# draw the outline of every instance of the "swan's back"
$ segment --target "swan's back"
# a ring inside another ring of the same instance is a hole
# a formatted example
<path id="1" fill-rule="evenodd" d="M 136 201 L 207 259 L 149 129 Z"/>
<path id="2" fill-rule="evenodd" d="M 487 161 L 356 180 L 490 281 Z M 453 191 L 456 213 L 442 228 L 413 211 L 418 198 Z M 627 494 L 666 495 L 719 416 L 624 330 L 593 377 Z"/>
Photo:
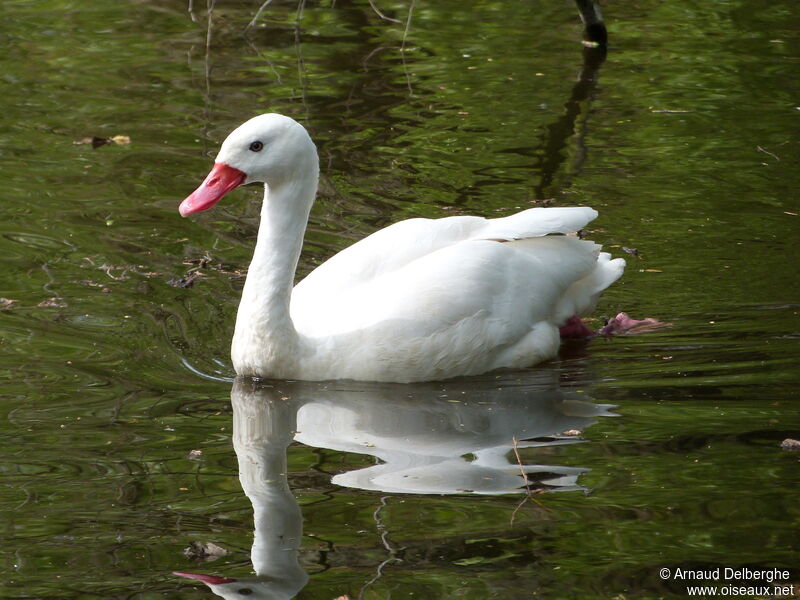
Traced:
<path id="1" fill-rule="evenodd" d="M 320 294 L 328 294 L 337 289 L 347 289 L 394 271 L 415 260 L 445 247 L 468 240 L 487 240 L 506 241 L 545 236 L 549 234 L 577 232 L 597 216 L 597 212 L 589 207 L 560 207 L 556 208 L 534 208 L 502 218 L 490 219 L 472 216 L 457 216 L 438 219 L 414 218 L 395 223 L 374 233 L 343 250 L 318 267 L 294 288 L 293 304 L 306 297 L 312 298 Z"/>
<path id="2" fill-rule="evenodd" d="M 527 366 L 554 356 L 559 344 L 558 325 L 572 315 L 590 311 L 599 292 L 621 275 L 624 260 L 609 261 L 596 244 L 572 236 L 548 235 L 580 229 L 597 214 L 590 208 L 560 209 L 534 209 L 503 218 L 452 217 L 438 220 L 416 219 L 397 223 L 351 246 L 311 273 L 293 292 L 291 311 L 295 326 L 310 348 L 316 349 L 305 362 L 308 375 L 316 379 L 328 378 L 327 373 L 346 373 L 345 378 L 397 381 L 426 380 L 485 372 L 494 368 Z"/>

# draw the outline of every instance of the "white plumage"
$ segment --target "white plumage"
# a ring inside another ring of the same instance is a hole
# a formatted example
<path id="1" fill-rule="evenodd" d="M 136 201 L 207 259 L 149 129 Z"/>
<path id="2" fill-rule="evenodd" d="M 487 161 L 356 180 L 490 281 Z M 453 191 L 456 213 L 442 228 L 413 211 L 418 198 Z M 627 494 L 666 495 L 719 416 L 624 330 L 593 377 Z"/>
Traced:
<path id="1" fill-rule="evenodd" d="M 317 150 L 303 127 L 288 117 L 269 113 L 249 120 L 231 133 L 222 146 L 211 175 L 180 207 L 183 215 L 209 208 L 238 183 L 265 182 L 265 194 L 257 243 L 240 305 L 232 347 L 233 366 L 240 375 L 311 380 L 344 379 L 403 382 L 431 380 L 482 373 L 493 369 L 525 367 L 554 357 L 560 343 L 559 328 L 570 316 L 587 314 L 594 306 L 598 295 L 621 275 L 625 262 L 601 252 L 598 244 L 563 235 L 581 229 L 598 214 L 589 207 L 534 208 L 499 219 L 462 216 L 439 219 L 412 219 L 396 223 L 363 239 L 321 265 L 292 289 L 292 284 L 310 209 L 316 194 L 318 175 Z"/>

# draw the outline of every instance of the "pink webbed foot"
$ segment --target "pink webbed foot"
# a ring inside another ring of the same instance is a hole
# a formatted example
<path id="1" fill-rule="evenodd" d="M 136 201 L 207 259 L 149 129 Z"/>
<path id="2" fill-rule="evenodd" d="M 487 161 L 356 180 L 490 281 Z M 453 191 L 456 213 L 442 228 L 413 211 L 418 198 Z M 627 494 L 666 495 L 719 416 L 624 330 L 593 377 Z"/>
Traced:
<path id="1" fill-rule="evenodd" d="M 669 324 L 653 318 L 637 319 L 632 319 L 626 313 L 622 312 L 611 319 L 602 327 L 597 332 L 586 326 L 582 320 L 576 315 L 569 318 L 560 329 L 561 338 L 588 340 L 598 336 L 610 337 L 615 335 L 630 334 L 636 334 L 661 328 Z"/>
<path id="2" fill-rule="evenodd" d="M 597 335 L 605 336 L 609 337 L 614 335 L 629 334 L 635 334 L 658 329 L 669 325 L 654 318 L 636 319 L 632 319 L 625 312 L 621 312 L 606 323 L 607 324 L 598 330 Z"/>

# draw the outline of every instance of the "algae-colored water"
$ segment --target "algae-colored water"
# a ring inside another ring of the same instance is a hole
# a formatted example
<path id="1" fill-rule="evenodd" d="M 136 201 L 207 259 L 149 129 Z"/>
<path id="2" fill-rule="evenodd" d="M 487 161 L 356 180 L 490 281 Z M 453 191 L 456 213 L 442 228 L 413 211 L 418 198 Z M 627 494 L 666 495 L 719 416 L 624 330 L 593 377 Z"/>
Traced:
<path id="1" fill-rule="evenodd" d="M 261 3 L 218 0 L 215 4 L 146 0 L 110 2 L 5 0 L 0 28 L 0 257 L 0 436 L 0 597 L 12 599 L 211 598 L 205 584 L 171 574 L 180 571 L 240 580 L 251 597 L 348 598 L 684 598 L 687 582 L 674 577 L 675 569 L 793 569 L 789 583 L 800 584 L 797 488 L 800 454 L 779 447 L 785 438 L 800 438 L 798 222 L 798 11 L 794 2 L 749 0 L 607 3 L 611 45 L 604 64 L 584 64 L 578 15 L 569 2 L 379 2 L 382 20 L 368 2 L 270 3 L 249 29 Z M 259 191 L 245 187 L 211 211 L 184 221 L 176 206 L 205 176 L 219 142 L 240 121 L 267 110 L 288 114 L 305 123 L 319 146 L 323 179 L 301 262 L 301 274 L 360 237 L 402 218 L 458 214 L 503 215 L 528 206 L 585 204 L 601 211 L 590 237 L 629 262 L 624 278 L 600 300 L 598 318 L 622 311 L 672 322 L 671 329 L 568 348 L 560 359 L 530 370 L 422 386 L 275 383 L 259 388 L 233 382 L 227 347 L 257 224 Z M 228 553 L 202 558 L 183 552 L 193 542 L 214 542 Z M 130 143 L 75 144 L 92 137 L 128 136 Z M 518 465 L 529 466 L 529 499 Z M 298 540 L 270 547 L 276 534 Z M 192 288 L 176 283 L 195 272 Z"/>

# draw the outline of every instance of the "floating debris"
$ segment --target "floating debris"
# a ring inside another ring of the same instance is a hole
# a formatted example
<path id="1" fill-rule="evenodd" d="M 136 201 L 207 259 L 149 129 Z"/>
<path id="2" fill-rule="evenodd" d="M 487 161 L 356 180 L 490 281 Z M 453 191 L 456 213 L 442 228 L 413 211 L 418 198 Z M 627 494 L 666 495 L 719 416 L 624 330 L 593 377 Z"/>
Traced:
<path id="1" fill-rule="evenodd" d="M 120 135 L 109 137 L 103 137 L 95 136 L 83 138 L 79 140 L 73 141 L 73 145 L 91 145 L 94 149 L 108 144 L 125 145 L 130 144 L 131 140 L 129 136 Z"/>
<path id="2" fill-rule="evenodd" d="M 209 561 L 217 559 L 228 554 L 228 551 L 222 547 L 212 542 L 196 542 L 194 541 L 189 543 L 189 546 L 183 550 L 183 554 L 188 558 L 199 559 Z"/>
<path id="3" fill-rule="evenodd" d="M 63 299 L 59 297 L 53 297 L 39 303 L 37 307 L 54 308 L 62 308 L 67 306 L 67 303 Z"/>
<path id="4" fill-rule="evenodd" d="M 174 287 L 185 288 L 191 288 L 197 279 L 203 277 L 202 269 L 208 268 L 223 273 L 229 273 L 223 269 L 221 264 L 211 265 L 212 257 L 206 252 L 202 257 L 183 260 L 183 264 L 192 265 L 186 272 L 183 277 L 168 280 L 168 284 Z M 240 275 L 237 272 L 233 274 Z"/>
<path id="5" fill-rule="evenodd" d="M 188 459 L 193 460 L 198 460 L 202 457 L 203 451 L 198 449 L 194 449 L 189 452 L 189 453 L 187 457 Z"/>
<path id="6" fill-rule="evenodd" d="M 17 302 L 16 300 L 5 298 L 0 298 L 0 309 L 5 309 L 10 307 Z"/>
<path id="7" fill-rule="evenodd" d="M 791 438 L 787 438 L 782 441 L 780 445 L 782 449 L 788 450 L 792 450 L 796 451 L 800 450 L 800 440 L 793 439 Z"/>
<path id="8" fill-rule="evenodd" d="M 195 258 L 184 260 L 183 264 L 191 265 L 195 265 L 197 270 L 198 269 L 206 268 L 213 258 L 207 254 L 200 258 Z"/>
<path id="9" fill-rule="evenodd" d="M 625 252 L 631 255 L 640 259 L 642 258 L 638 249 L 636 248 L 630 248 L 622 246 L 621 249 Z"/>
<path id="10" fill-rule="evenodd" d="M 90 287 L 96 288 L 100 288 L 103 293 L 109 293 L 112 291 L 103 284 L 99 283 L 89 280 L 82 280 L 76 282 L 76 283 Z"/>
<path id="11" fill-rule="evenodd" d="M 764 153 L 776 159 L 776 161 L 780 161 L 780 158 L 775 154 L 774 153 L 767 150 L 759 145 L 756 146 L 757 151 Z"/>
<path id="12" fill-rule="evenodd" d="M 186 289 L 193 287 L 195 281 L 201 277 L 201 273 L 195 272 L 183 277 L 169 280 L 167 283 L 172 286 L 175 287 Z"/>
<path id="13" fill-rule="evenodd" d="M 130 267 L 125 267 L 115 266 L 104 264 L 97 268 L 103 271 L 112 279 L 116 281 L 121 281 L 129 279 L 127 273 Z M 111 272 L 113 270 L 119 270 L 122 269 L 122 273 L 118 276 L 113 275 Z"/>

